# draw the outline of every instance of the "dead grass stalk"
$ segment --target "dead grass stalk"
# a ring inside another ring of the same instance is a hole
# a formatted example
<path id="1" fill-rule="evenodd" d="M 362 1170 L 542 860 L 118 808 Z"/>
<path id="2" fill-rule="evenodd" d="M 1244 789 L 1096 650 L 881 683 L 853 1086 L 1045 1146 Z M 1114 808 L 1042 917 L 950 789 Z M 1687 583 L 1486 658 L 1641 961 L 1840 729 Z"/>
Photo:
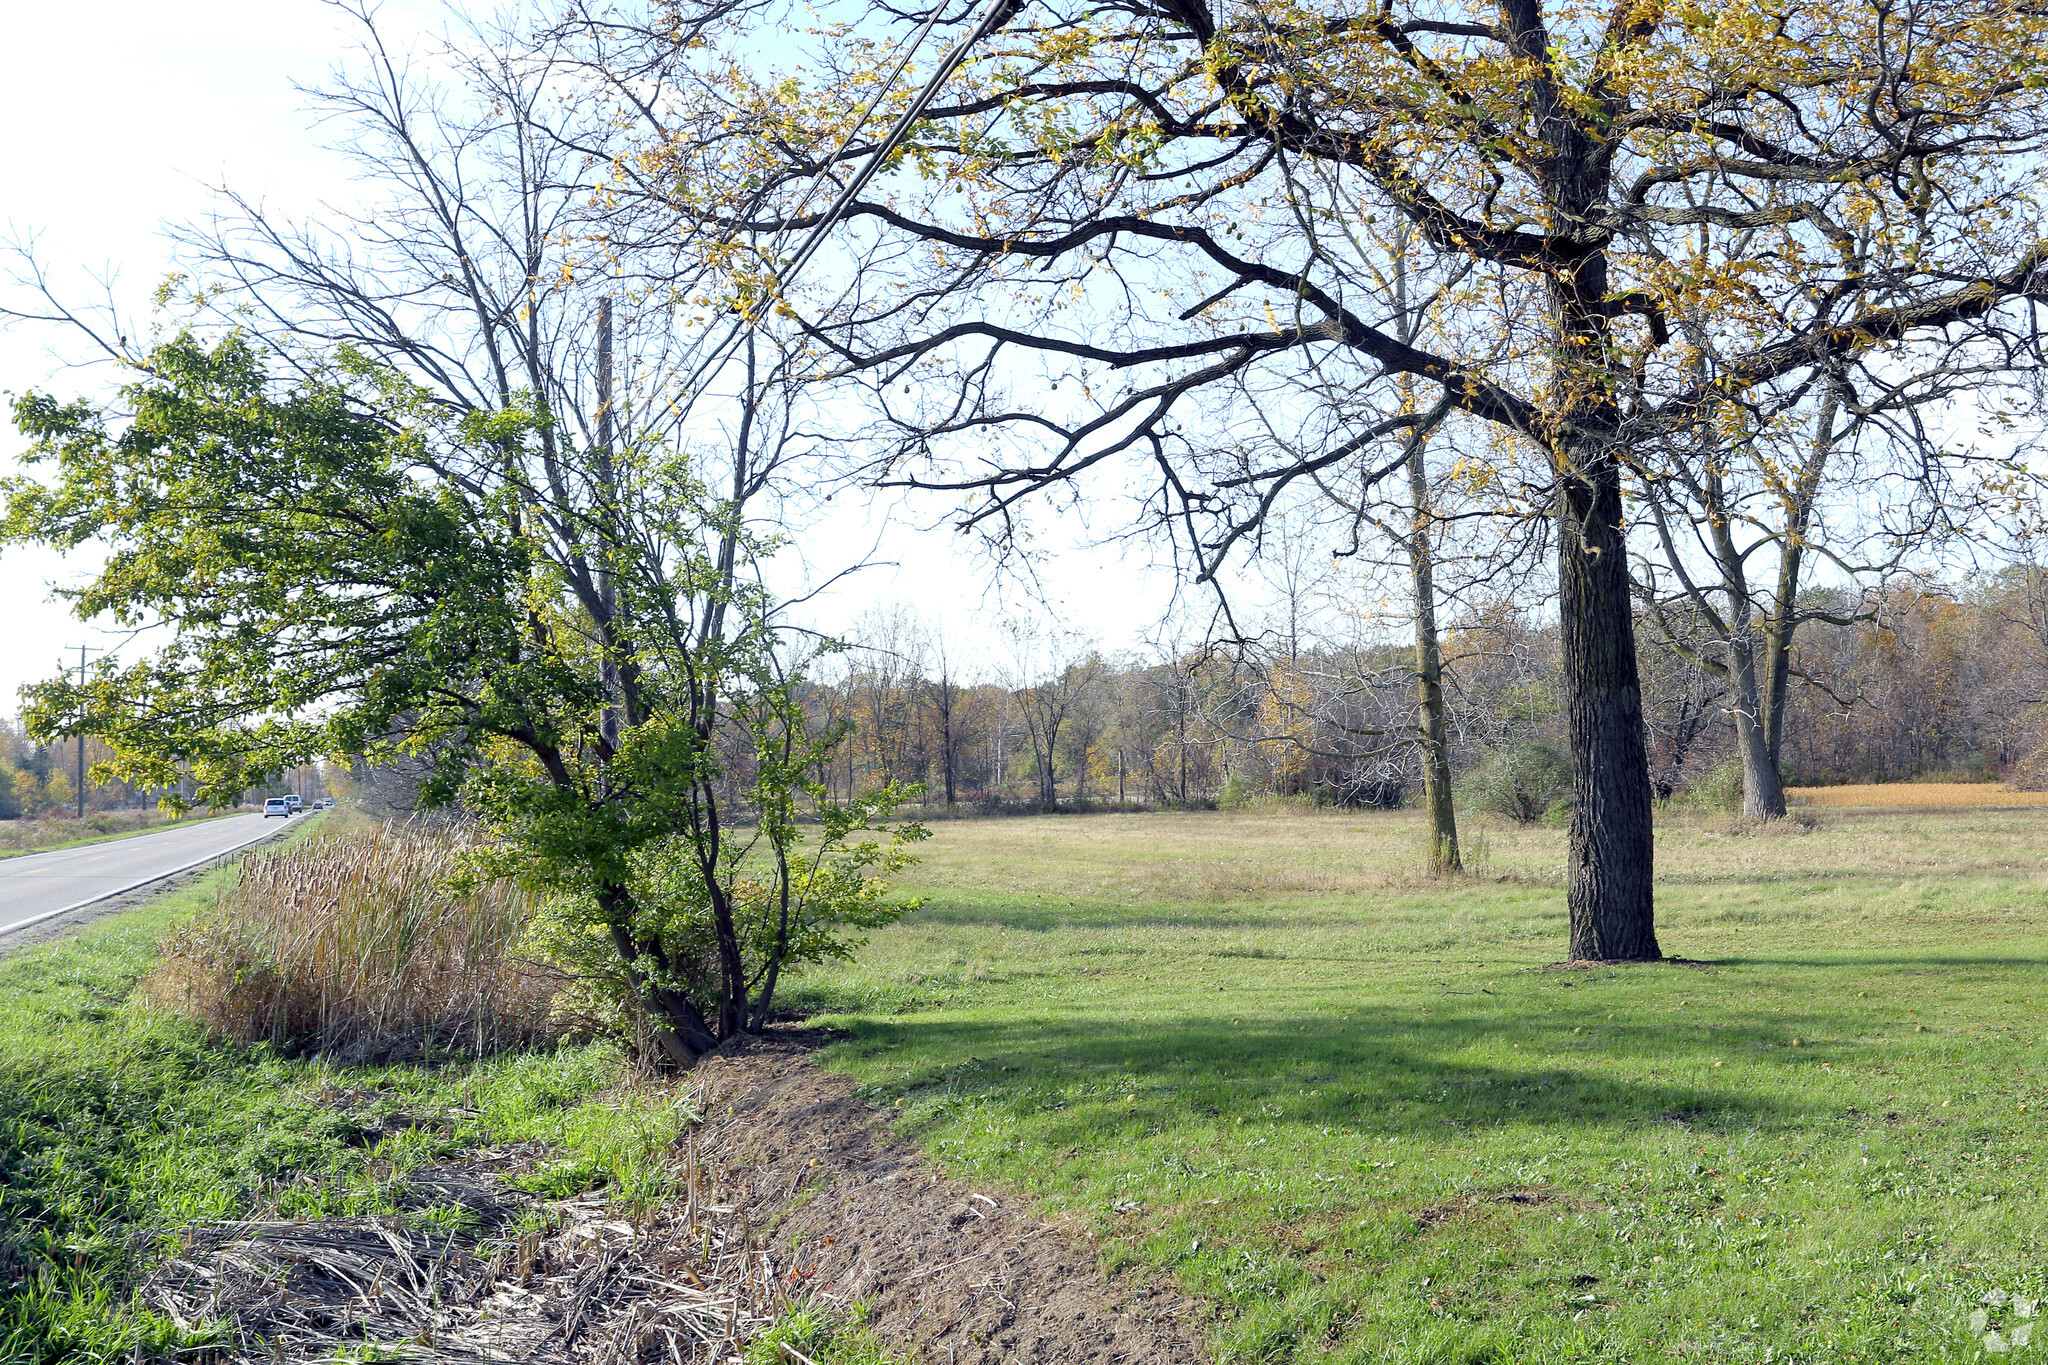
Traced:
<path id="1" fill-rule="evenodd" d="M 559 970 L 520 954 L 518 946 L 535 906 L 527 892 L 500 880 L 462 891 L 450 888 L 475 834 L 388 826 L 316 836 L 276 852 L 251 856 L 213 906 L 168 936 L 158 966 L 143 982 L 144 999 L 196 1019 L 220 1037 L 272 1043 L 294 1052 L 321 1052 L 345 1061 L 388 1061 L 454 1053 L 473 1056 L 550 1041 L 560 1031 L 552 1006 L 565 980 Z"/>
<path id="2" fill-rule="evenodd" d="M 789 1291 L 804 1278 L 781 1265 L 744 1210 L 714 1198 L 692 1120 L 675 1153 L 690 1197 L 640 1211 L 614 1204 L 602 1191 L 550 1202 L 522 1192 L 507 1178 L 531 1171 L 536 1152 L 514 1148 L 471 1150 L 462 1160 L 414 1172 L 407 1199 L 463 1210 L 465 1227 L 437 1232 L 401 1217 L 366 1216 L 219 1222 L 186 1229 L 182 1253 L 166 1257 L 143 1287 L 142 1300 L 186 1329 L 213 1324 L 233 1359 L 277 1362 L 430 1361 L 445 1365 L 516 1361 L 553 1365 L 653 1361 L 693 1365 L 737 1365 L 748 1342 L 798 1305 Z M 702 1083 L 685 1101 L 698 1114 L 710 1108 Z"/>

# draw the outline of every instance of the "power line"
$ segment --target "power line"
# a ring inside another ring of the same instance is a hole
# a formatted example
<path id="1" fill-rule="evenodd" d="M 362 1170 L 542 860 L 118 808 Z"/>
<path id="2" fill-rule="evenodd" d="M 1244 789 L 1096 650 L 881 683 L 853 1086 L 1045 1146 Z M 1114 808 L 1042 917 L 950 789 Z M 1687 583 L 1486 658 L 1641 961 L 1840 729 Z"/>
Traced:
<path id="1" fill-rule="evenodd" d="M 782 274 L 781 285 L 785 290 L 859 193 L 865 187 L 940 91 L 940 87 L 953 75 L 975 45 L 995 32 L 1023 9 L 1027 0 L 988 0 L 977 26 L 948 52 L 930 78 L 856 175 L 848 182 Z"/>
<path id="2" fill-rule="evenodd" d="M 887 75 L 876 87 L 866 106 L 849 126 L 830 155 L 823 161 L 790 214 L 792 219 L 800 217 L 819 188 L 826 183 L 825 169 L 836 164 L 888 94 L 911 60 L 935 27 L 944 8 L 944 3 L 938 3 L 901 53 Z M 793 228 L 787 223 L 777 234 L 769 249 L 771 257 L 778 255 L 786 243 Z"/>
<path id="3" fill-rule="evenodd" d="M 785 295 L 796 277 L 821 246 L 857 196 L 870 181 L 978 43 L 997 32 L 1026 7 L 1028 0 L 987 0 L 974 27 L 949 50 L 885 136 L 816 223 L 812 224 L 801 247 L 777 273 L 776 295 Z M 829 166 L 851 144 L 936 23 L 942 4 L 920 29 L 825 165 Z M 741 318 L 687 380 L 684 390 L 693 391 L 726 363 L 745 334 L 759 322 L 761 309 Z M 798 218 L 819 187 L 826 182 L 826 170 L 820 169 L 789 216 Z M 791 228 L 786 225 L 769 246 L 771 258 L 781 249 Z"/>

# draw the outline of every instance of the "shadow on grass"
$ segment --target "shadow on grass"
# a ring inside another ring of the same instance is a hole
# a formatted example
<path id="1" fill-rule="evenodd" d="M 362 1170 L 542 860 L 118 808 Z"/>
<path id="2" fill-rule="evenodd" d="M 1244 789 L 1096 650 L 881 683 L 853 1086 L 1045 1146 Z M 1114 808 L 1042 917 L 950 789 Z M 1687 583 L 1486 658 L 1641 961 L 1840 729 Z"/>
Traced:
<path id="1" fill-rule="evenodd" d="M 1026 1115 L 1071 1114 L 1040 1128 L 1045 1142 L 1081 1145 L 1210 1121 L 1273 1122 L 1339 1128 L 1364 1136 L 1442 1136 L 1448 1128 L 1474 1130 L 1515 1125 L 1576 1129 L 1666 1123 L 1704 1130 L 1737 1131 L 1801 1121 L 1827 1108 L 1790 1098 L 1797 1086 L 1743 1084 L 1694 1084 L 1639 1073 L 1783 1036 L 1784 1025 L 1683 1029 L 1683 1042 L 1666 1026 L 1615 1027 L 1591 1011 L 1550 1010 L 1543 1019 L 1422 1018 L 1386 1011 L 1355 1013 L 1347 1019 L 1300 1011 L 1237 1025 L 1226 1015 L 1109 1023 L 1077 1019 L 894 1018 L 861 1020 L 841 1053 L 903 1067 L 870 1090 L 884 1101 L 900 1097 L 915 1115 L 924 1105 L 969 1099 Z M 1526 1065 L 1498 1055 L 1518 1038 L 1533 1050 Z M 1631 1074 L 1603 1074 L 1627 1057 Z"/>
<path id="2" fill-rule="evenodd" d="M 986 902 L 949 901 L 928 900 L 908 922 L 950 926 L 986 926 L 1040 933 L 1072 928 L 1121 929 L 1156 927 L 1177 929 L 1228 930 L 1277 929 L 1293 923 L 1299 916 L 1231 912 L 1219 913 L 1207 902 L 1194 911 L 1169 912 L 1158 904 L 1129 905 L 1072 899 L 1025 900 Z"/>
<path id="3" fill-rule="evenodd" d="M 1829 950 L 1809 956 L 1778 956 L 1738 955 L 1703 961 L 1698 965 L 1714 967 L 1766 967 L 1803 969 L 1882 968 L 1897 969 L 1907 975 L 1958 968 L 2021 969 L 2048 967 L 2048 952 L 2034 956 L 1999 956 L 1980 954 L 1913 953 L 1909 955 Z"/>

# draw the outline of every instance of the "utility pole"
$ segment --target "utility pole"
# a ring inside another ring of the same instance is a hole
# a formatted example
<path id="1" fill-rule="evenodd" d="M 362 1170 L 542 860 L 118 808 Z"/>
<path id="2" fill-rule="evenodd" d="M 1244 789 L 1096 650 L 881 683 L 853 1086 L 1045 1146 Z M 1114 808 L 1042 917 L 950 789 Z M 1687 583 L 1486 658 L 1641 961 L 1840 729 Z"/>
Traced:
<path id="1" fill-rule="evenodd" d="M 605 741 L 614 747 L 619 743 L 624 719 L 622 679 L 615 650 L 617 605 L 613 558 L 615 550 L 614 532 L 619 511 L 613 452 L 614 434 L 613 397 L 613 309 L 610 295 L 598 299 L 596 375 L 598 409 L 596 458 L 600 504 L 598 511 L 599 550 L 598 589 L 604 619 L 599 623 L 601 655 L 599 666 L 601 688 L 605 696 L 605 709 L 599 725 Z"/>
<path id="2" fill-rule="evenodd" d="M 86 736 L 81 725 L 76 741 L 76 794 L 77 818 L 82 821 L 86 814 L 86 774 L 85 751 Z M 86 681 L 87 653 L 90 647 L 95 653 L 105 651 L 81 643 L 78 647 L 80 655 L 80 687 L 82 692 Z"/>

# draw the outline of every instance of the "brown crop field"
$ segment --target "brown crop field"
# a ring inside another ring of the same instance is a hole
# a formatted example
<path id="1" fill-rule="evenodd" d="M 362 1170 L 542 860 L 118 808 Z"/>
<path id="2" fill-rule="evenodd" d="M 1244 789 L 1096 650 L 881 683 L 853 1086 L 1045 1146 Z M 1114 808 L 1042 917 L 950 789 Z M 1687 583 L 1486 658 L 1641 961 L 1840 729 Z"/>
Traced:
<path id="1" fill-rule="evenodd" d="M 1787 788 L 1788 800 L 1794 804 L 1827 807 L 1870 807 L 1924 809 L 1971 807 L 2028 806 L 2048 804 L 2048 791 L 2023 791 L 1992 783 L 1923 782 L 1915 783 L 1858 784 Z"/>

